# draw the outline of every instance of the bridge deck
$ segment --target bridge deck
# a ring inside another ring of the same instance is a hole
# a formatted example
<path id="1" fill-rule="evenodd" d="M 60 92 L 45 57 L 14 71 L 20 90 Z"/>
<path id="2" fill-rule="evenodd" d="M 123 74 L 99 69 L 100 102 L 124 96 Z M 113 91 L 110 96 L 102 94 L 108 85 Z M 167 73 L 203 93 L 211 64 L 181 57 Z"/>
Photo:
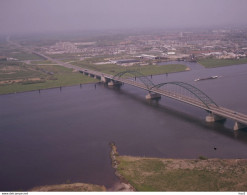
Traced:
<path id="1" fill-rule="evenodd" d="M 143 84 L 129 79 L 118 78 L 114 78 L 115 81 L 117 81 L 131 85 L 145 90 L 155 93 L 174 99 L 203 109 L 214 114 L 225 118 L 229 118 L 243 124 L 247 125 L 247 115 L 242 113 L 237 112 L 233 110 L 219 106 L 211 105 L 208 106 L 210 107 L 205 106 L 201 101 L 172 92 L 162 89 L 157 88 L 149 89 Z M 111 79 L 114 77 L 112 75 L 108 75 L 108 78 Z"/>

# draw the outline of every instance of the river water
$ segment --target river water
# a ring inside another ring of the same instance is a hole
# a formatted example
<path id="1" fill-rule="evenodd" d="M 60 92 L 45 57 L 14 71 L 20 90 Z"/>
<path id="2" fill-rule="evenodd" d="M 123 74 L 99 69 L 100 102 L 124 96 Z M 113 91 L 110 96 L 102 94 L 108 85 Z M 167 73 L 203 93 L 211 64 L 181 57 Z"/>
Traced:
<path id="1" fill-rule="evenodd" d="M 170 158 L 196 158 L 203 156 L 210 158 L 247 158 L 247 131 L 233 132 L 232 128 L 235 121 L 227 120 L 224 125 L 219 123 L 209 124 L 204 121 L 207 113 L 203 110 L 163 97 L 159 103 L 150 103 L 145 100 L 146 91 L 125 85 L 120 89 L 109 88 L 101 84 L 88 84 L 86 85 L 52 89 L 22 93 L 5 95 L 0 95 L 0 191 L 26 190 L 35 186 L 79 182 L 99 184 L 109 188 L 118 181 L 111 166 L 109 142 L 114 141 L 117 145 L 120 155 L 127 155 Z M 220 105 L 247 114 L 247 65 L 241 65 L 210 69 L 205 69 L 196 64 L 186 64 L 191 67 L 191 71 L 166 75 L 153 76 L 152 79 L 154 83 L 173 81 L 183 81 L 193 85 L 205 92 Z M 196 82 L 193 79 L 200 77 L 214 76 L 216 74 L 221 78 Z"/>

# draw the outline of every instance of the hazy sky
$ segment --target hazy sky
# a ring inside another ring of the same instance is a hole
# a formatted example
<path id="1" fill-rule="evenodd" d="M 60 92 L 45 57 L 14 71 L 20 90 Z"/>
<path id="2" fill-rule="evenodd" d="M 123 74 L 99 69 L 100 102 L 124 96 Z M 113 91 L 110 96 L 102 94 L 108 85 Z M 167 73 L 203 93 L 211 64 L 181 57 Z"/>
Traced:
<path id="1" fill-rule="evenodd" d="M 105 29 L 117 29 L 122 28 L 126 29 L 143 28 L 169 28 L 192 27 L 203 27 L 221 25 L 243 25 L 247 26 L 247 0 L 0 0 L 0 33 L 17 32 L 40 32 L 47 31 L 80 30 Z"/>

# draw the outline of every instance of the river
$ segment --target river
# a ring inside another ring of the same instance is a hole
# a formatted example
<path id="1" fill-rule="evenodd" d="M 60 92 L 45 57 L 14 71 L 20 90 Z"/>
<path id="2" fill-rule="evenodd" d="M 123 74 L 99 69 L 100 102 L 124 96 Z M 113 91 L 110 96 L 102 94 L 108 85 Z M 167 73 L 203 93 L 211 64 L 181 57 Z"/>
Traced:
<path id="1" fill-rule="evenodd" d="M 223 124 L 217 123 L 209 124 L 204 121 L 207 113 L 203 110 L 163 97 L 159 103 L 150 103 L 145 100 L 146 91 L 125 85 L 120 89 L 113 89 L 100 84 L 87 84 L 85 85 L 59 88 L 22 93 L 5 95 L 0 95 L 0 191 L 27 190 L 35 186 L 79 182 L 105 185 L 108 189 L 118 181 L 111 166 L 109 142 L 114 141 L 117 145 L 120 155 L 172 158 L 196 158 L 203 156 L 210 158 L 247 158 L 247 131 L 232 132 L 234 121 L 228 120 Z M 247 65 L 241 65 L 209 69 L 201 68 L 192 64 L 194 68 L 190 71 L 165 75 L 152 76 L 154 83 L 173 81 L 182 81 L 192 84 L 208 94 L 219 105 L 247 114 Z M 194 79 L 201 77 L 213 76 L 216 75 L 221 76 L 217 79 L 195 82 Z"/>

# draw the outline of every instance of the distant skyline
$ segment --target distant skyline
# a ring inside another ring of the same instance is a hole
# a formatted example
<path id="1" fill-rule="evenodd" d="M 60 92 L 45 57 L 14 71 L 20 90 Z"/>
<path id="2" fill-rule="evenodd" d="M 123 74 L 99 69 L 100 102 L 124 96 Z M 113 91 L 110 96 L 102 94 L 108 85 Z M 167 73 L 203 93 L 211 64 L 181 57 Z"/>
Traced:
<path id="1" fill-rule="evenodd" d="M 45 32 L 71 31 L 80 30 L 98 30 L 121 29 L 159 29 L 182 28 L 203 28 L 219 26 L 219 27 L 230 26 L 247 26 L 247 1 L 245 0 L 0 0 L 0 34 L 5 33 Z"/>

